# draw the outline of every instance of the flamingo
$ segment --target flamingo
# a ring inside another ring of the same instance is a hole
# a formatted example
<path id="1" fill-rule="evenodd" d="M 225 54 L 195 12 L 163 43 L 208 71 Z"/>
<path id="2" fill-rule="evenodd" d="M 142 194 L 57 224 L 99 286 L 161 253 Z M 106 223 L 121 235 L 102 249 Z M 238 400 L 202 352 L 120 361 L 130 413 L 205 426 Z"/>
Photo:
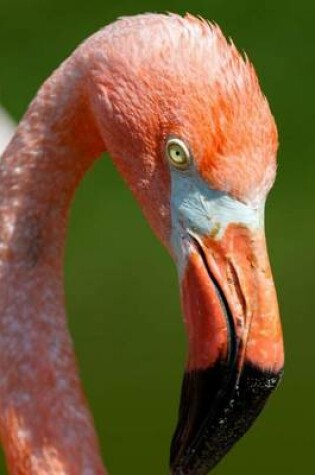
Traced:
<path id="1" fill-rule="evenodd" d="M 275 289 L 266 248 L 264 228 L 264 204 L 276 174 L 277 129 L 267 101 L 260 88 L 253 66 L 222 33 L 218 26 L 188 14 L 183 17 L 173 14 L 145 14 L 120 19 L 91 36 L 72 53 L 43 85 L 29 107 L 1 159 L 0 180 L 0 433 L 9 472 L 15 475 L 36 474 L 98 475 L 107 473 L 102 461 L 92 418 L 80 382 L 72 343 L 67 326 L 64 306 L 63 259 L 68 213 L 73 194 L 83 176 L 102 152 L 107 150 L 136 198 L 147 220 L 176 263 L 188 343 L 188 350 L 177 425 L 171 446 L 170 469 L 173 475 L 203 475 L 213 468 L 252 424 L 281 378 L 284 361 L 283 342 Z"/>

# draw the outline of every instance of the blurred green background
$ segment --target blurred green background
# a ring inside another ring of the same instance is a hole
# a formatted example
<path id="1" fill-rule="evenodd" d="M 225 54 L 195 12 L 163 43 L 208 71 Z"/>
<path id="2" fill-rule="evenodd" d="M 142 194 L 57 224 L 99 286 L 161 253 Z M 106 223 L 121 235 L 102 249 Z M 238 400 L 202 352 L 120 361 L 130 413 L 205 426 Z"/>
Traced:
<path id="1" fill-rule="evenodd" d="M 270 101 L 280 132 L 279 170 L 277 182 L 268 201 L 266 224 L 270 255 L 277 285 L 286 341 L 286 371 L 283 383 L 254 427 L 216 469 L 216 474 L 254 474 L 304 473 L 313 467 L 315 382 L 314 371 L 314 291 L 315 263 L 314 236 L 314 201 L 315 73 L 314 33 L 315 5 L 313 1 L 188 0 L 118 1 L 111 6 L 104 0 L 0 0 L 0 101 L 17 121 L 43 80 L 84 38 L 119 16 L 148 11 L 192 12 L 216 21 L 240 48 L 246 51 L 256 67 L 263 89 Z M 72 212 L 66 258 L 66 280 L 68 313 L 85 387 L 94 415 L 107 465 L 112 475 L 167 474 L 169 443 L 176 418 L 182 371 L 185 355 L 185 339 L 179 304 L 176 273 L 171 260 L 152 234 L 134 201 L 106 155 L 86 177 L 76 197 Z M 6 474 L 4 464 L 0 462 L 0 474 Z"/>

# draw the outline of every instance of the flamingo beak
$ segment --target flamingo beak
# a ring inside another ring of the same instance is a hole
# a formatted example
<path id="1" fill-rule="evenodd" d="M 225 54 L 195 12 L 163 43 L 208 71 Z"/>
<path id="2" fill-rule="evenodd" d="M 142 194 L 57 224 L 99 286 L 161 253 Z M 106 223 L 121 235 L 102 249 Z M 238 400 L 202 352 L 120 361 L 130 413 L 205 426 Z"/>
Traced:
<path id="1" fill-rule="evenodd" d="M 247 431 L 262 409 L 269 396 L 280 380 L 284 361 L 282 335 L 275 290 L 267 253 L 263 229 L 254 230 L 243 224 L 230 223 L 220 239 L 216 236 L 202 236 L 189 232 L 189 242 L 186 263 L 181 274 L 182 303 L 187 331 L 189 348 L 186 370 L 183 381 L 178 423 L 171 446 L 171 474 L 176 475 L 204 475 L 217 464 L 239 438 Z"/>

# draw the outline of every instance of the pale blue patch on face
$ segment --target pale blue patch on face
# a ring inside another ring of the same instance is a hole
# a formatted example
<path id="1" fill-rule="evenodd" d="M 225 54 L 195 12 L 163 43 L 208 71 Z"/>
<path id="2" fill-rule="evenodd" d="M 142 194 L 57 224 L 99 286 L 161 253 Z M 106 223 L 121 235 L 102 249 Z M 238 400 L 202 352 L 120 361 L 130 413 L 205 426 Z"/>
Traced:
<path id="1" fill-rule="evenodd" d="M 231 223 L 236 223 L 241 224 L 253 230 L 262 229 L 264 225 L 264 202 L 258 205 L 254 206 L 240 202 L 226 193 L 211 189 L 207 183 L 202 180 L 195 168 L 191 165 L 188 170 L 178 170 L 170 165 L 171 181 L 171 209 L 172 225 L 171 244 L 176 257 L 180 273 L 183 270 L 191 244 L 190 243 L 189 233 L 199 236 L 215 235 L 215 239 L 219 239 L 223 236 L 227 226 Z"/>

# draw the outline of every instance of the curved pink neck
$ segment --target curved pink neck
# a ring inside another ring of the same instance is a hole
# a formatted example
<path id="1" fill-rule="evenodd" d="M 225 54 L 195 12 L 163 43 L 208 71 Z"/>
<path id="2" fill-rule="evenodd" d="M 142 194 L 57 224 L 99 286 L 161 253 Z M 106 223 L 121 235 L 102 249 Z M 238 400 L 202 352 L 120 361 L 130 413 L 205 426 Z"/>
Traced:
<path id="1" fill-rule="evenodd" d="M 93 122 L 85 95 L 84 82 L 69 60 L 45 84 L 27 112 L 0 163 L 0 414 L 0 432 L 10 473 L 39 475 L 58 474 L 76 475 L 80 474 L 93 475 L 105 474 L 100 455 L 92 419 L 82 391 L 72 344 L 67 326 L 64 305 L 63 274 L 63 254 L 67 215 L 73 193 L 82 177 L 94 160 L 105 148 Z"/>

